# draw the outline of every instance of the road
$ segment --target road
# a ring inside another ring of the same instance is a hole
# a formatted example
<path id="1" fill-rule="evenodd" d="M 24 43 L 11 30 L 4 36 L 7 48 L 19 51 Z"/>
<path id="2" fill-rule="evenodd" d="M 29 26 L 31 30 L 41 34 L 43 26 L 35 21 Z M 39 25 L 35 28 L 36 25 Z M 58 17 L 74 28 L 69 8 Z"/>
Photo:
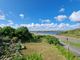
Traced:
<path id="1" fill-rule="evenodd" d="M 63 44 L 64 48 L 69 49 L 69 51 L 73 52 L 75 55 L 80 57 L 80 48 L 75 48 L 77 47 L 72 46 L 69 44 L 64 43 L 65 42 L 60 41 L 61 43 L 62 44 Z M 68 39 L 68 41 L 73 42 L 80 43 L 80 40 L 78 39 L 68 37 L 64 36 L 57 35 L 53 35 L 57 38 L 59 38 L 59 40 L 67 40 L 67 37 Z"/>
<path id="2" fill-rule="evenodd" d="M 80 43 L 80 39 L 69 37 L 58 35 L 54 35 L 54 36 L 59 38 L 65 40 L 68 38 L 70 42 Z"/>

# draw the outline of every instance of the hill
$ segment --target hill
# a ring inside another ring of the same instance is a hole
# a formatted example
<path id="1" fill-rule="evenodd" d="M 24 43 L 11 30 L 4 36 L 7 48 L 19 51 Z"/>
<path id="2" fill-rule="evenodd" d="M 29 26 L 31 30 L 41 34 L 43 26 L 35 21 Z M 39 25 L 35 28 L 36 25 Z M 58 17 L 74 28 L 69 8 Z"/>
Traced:
<path id="1" fill-rule="evenodd" d="M 61 33 L 60 35 L 63 35 L 73 37 L 80 38 L 80 29 L 73 29 L 75 30 L 70 30 L 62 32 Z"/>

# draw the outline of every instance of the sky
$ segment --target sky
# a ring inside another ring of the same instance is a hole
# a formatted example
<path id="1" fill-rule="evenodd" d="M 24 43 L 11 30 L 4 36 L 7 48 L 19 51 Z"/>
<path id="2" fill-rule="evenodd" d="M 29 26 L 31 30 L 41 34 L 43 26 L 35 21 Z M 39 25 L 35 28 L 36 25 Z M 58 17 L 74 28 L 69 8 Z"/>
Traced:
<path id="1" fill-rule="evenodd" d="M 60 30 L 68 30 L 73 29 L 80 28 L 80 0 L 0 0 L 0 27 L 9 26 L 11 26 L 15 28 L 22 26 L 28 27 L 29 30 L 34 31 L 47 31 L 51 30 L 49 31 Z"/>

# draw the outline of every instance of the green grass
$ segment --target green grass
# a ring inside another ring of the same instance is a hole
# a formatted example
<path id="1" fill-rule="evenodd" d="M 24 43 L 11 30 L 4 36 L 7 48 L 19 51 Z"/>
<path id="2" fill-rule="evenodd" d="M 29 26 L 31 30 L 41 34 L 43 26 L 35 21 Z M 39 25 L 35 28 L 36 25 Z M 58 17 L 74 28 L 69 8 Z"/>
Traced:
<path id="1" fill-rule="evenodd" d="M 79 42 L 77 43 L 64 40 L 65 41 L 61 40 L 63 42 L 70 45 L 75 47 L 80 48 L 80 43 Z"/>
<path id="2" fill-rule="evenodd" d="M 67 50 L 61 46 L 58 45 L 57 47 L 62 53 L 66 58 L 68 60 L 80 60 L 80 58 L 75 56 L 73 53 Z"/>
<path id="3" fill-rule="evenodd" d="M 41 54 L 36 53 L 32 53 L 32 54 L 24 56 L 18 56 L 20 55 L 16 56 L 18 55 L 14 56 L 13 60 L 43 60 L 42 56 L 41 55 Z"/>
<path id="4" fill-rule="evenodd" d="M 43 60 L 42 55 L 37 53 L 33 53 L 33 54 L 27 56 L 26 59 L 27 60 Z"/>
<path id="5" fill-rule="evenodd" d="M 68 36 L 76 38 L 80 38 L 80 29 L 73 29 L 75 30 L 70 30 L 62 32 L 61 31 L 61 35 Z"/>
<path id="6" fill-rule="evenodd" d="M 80 48 L 80 43 L 74 43 L 70 42 L 71 45 L 76 47 Z"/>
<path id="7" fill-rule="evenodd" d="M 67 33 L 62 34 L 60 35 L 71 37 L 76 38 L 80 38 L 80 35 L 73 34 Z"/>

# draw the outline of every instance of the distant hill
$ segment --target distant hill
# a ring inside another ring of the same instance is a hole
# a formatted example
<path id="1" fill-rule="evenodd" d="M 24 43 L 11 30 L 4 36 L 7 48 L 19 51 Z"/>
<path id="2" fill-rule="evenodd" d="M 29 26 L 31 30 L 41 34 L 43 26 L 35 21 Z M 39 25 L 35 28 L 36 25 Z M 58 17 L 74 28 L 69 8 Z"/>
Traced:
<path id="1" fill-rule="evenodd" d="M 31 31 L 29 32 L 37 34 L 46 35 L 46 34 L 49 35 L 58 34 L 62 31 Z"/>
<path id="2" fill-rule="evenodd" d="M 70 30 L 62 32 L 61 31 L 61 35 L 64 35 L 73 37 L 80 38 L 80 29 L 73 29 L 75 30 Z"/>

